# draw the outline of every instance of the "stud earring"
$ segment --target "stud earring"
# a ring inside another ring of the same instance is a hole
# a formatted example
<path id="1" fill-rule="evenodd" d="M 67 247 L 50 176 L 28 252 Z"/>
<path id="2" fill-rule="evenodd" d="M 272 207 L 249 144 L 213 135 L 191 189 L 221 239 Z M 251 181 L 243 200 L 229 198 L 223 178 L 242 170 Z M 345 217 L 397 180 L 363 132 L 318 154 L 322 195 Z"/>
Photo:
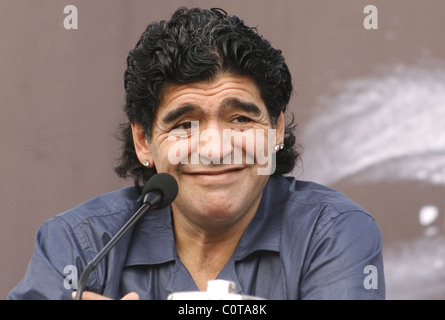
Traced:
<path id="1" fill-rule="evenodd" d="M 277 151 L 281 148 L 280 147 L 279 145 L 275 145 L 274 148 L 275 151 Z"/>
<path id="2" fill-rule="evenodd" d="M 150 164 L 150 162 L 146 160 L 143 162 L 144 167 L 145 165 L 147 168 Z"/>
<path id="3" fill-rule="evenodd" d="M 282 144 L 281 143 L 279 147 L 281 151 L 284 147 L 284 143 L 283 143 Z"/>

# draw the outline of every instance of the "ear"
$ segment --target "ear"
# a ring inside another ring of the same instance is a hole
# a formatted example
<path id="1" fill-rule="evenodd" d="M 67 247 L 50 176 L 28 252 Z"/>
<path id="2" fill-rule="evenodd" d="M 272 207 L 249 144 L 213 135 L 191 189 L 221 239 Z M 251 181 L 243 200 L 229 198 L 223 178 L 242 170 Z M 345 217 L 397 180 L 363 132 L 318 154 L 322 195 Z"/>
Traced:
<path id="1" fill-rule="evenodd" d="M 141 163 L 144 163 L 144 161 L 149 161 L 150 163 L 149 167 L 153 167 L 153 158 L 149 143 L 146 138 L 145 133 L 142 127 L 139 123 L 131 123 L 131 125 L 133 140 L 136 153 L 138 158 Z"/>
<path id="2" fill-rule="evenodd" d="M 279 145 L 284 143 L 285 127 L 284 115 L 283 112 L 281 112 L 278 118 L 275 126 L 276 132 L 276 145 Z"/>

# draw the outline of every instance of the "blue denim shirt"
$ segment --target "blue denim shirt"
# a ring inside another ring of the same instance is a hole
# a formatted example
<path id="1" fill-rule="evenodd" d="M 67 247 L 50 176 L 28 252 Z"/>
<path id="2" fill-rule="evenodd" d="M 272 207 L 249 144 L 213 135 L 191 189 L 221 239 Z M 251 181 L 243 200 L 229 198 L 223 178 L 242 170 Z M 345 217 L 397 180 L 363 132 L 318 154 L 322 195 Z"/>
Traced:
<path id="1" fill-rule="evenodd" d="M 265 187 L 259 207 L 253 219 L 245 231 L 233 255 L 216 278 L 235 281 L 238 293 L 270 299 L 385 299 L 385 286 L 382 257 L 382 236 L 374 220 L 364 209 L 337 191 L 311 182 L 298 181 L 290 177 L 271 177 Z M 90 261 L 141 205 L 141 198 L 134 187 L 128 187 L 93 199 L 47 221 L 42 225 L 37 234 L 35 250 L 24 278 L 9 294 L 8 299 L 71 299 L 71 292 L 86 264 Z M 89 276 L 86 289 L 114 298 L 119 298 L 131 291 L 137 292 L 142 299 L 164 299 L 173 292 L 198 290 L 191 276 L 179 259 L 175 246 L 172 226 L 171 207 L 147 213 L 136 227 L 126 235 Z"/>

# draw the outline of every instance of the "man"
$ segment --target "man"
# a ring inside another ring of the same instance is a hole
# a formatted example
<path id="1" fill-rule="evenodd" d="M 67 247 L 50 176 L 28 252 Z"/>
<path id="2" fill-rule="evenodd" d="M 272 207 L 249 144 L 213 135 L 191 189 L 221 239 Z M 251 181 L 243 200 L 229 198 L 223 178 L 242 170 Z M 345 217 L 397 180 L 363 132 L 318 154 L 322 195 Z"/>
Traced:
<path id="1" fill-rule="evenodd" d="M 282 175 L 292 171 L 299 156 L 295 142 L 292 124 L 285 126 L 284 113 L 292 92 L 291 76 L 280 52 L 237 17 L 218 9 L 208 10 L 179 8 L 173 15 L 170 21 L 150 24 L 133 50 L 129 54 L 125 76 L 127 124 L 123 127 L 124 150 L 121 163 L 115 170 L 122 177 L 134 177 L 136 186 L 100 196 L 46 222 L 38 232 L 35 251 L 24 279 L 8 296 L 12 299 L 70 299 L 76 284 L 76 277 L 141 204 L 140 187 L 155 174 L 163 172 L 171 174 L 178 181 L 179 193 L 170 207 L 149 212 L 132 231 L 121 240 L 89 277 L 83 299 L 165 299 L 172 292 L 205 290 L 208 280 L 225 279 L 235 282 L 238 293 L 269 299 L 382 299 L 385 295 L 382 255 L 382 239 L 374 220 L 365 210 L 338 192 L 314 183 L 299 181 Z"/>

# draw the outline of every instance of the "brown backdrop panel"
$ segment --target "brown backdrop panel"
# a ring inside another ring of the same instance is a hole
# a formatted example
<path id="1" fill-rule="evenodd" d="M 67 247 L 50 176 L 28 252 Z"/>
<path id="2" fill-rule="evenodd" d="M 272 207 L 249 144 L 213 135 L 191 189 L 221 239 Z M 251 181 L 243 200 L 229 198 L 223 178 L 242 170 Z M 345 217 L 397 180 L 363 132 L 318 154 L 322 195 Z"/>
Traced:
<path id="1" fill-rule="evenodd" d="M 303 161 L 295 176 L 333 186 L 349 195 L 372 213 L 381 228 L 385 243 L 385 268 L 389 298 L 444 298 L 445 258 L 444 214 L 445 164 L 445 42 L 443 38 L 445 2 L 429 0 L 358 1 L 354 0 L 282 1 L 240 1 L 70 0 L 62 1 L 0 0 L 0 193 L 2 222 L 0 226 L 0 297 L 4 298 L 23 276 L 32 253 L 36 229 L 47 219 L 95 196 L 131 184 L 116 177 L 112 170 L 121 148 L 114 135 L 122 119 L 123 83 L 126 57 L 149 21 L 165 19 L 179 6 L 220 7 L 241 17 L 283 51 L 294 78 L 295 94 L 290 106 L 299 124 L 297 135 L 305 150 Z M 364 6 L 374 4 L 378 10 L 378 30 L 364 29 Z M 78 10 L 78 30 L 65 30 L 63 8 L 74 4 Z"/>

